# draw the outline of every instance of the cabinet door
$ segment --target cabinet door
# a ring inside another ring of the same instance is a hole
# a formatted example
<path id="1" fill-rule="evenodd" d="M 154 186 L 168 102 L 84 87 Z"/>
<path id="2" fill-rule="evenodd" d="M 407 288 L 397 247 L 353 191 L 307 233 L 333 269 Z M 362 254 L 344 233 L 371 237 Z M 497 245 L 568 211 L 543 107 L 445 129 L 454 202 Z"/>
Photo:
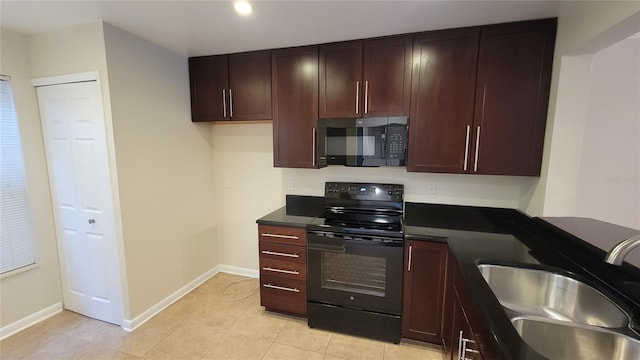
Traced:
<path id="1" fill-rule="evenodd" d="M 190 58 L 189 63 L 192 122 L 201 122 L 223 120 L 229 120 L 229 113 L 227 108 L 228 68 L 228 59 L 226 55 L 210 56 Z"/>
<path id="2" fill-rule="evenodd" d="M 319 48 L 319 118 L 355 118 L 360 116 L 362 107 L 361 101 L 362 75 L 362 42 L 358 41 L 323 45 Z"/>
<path id="3" fill-rule="evenodd" d="M 272 118 L 271 88 L 271 64 L 270 51 L 260 51 L 229 55 L 229 113 L 232 120 L 267 120 Z"/>
<path id="4" fill-rule="evenodd" d="M 451 320 L 452 322 L 451 334 L 452 342 L 451 356 L 446 359 L 456 360 L 460 360 L 461 355 L 461 351 L 462 339 L 465 334 L 465 330 L 467 326 L 462 306 L 457 296 L 453 299 L 452 316 Z"/>
<path id="5" fill-rule="evenodd" d="M 457 264 L 453 255 L 449 248 L 447 251 L 447 260 L 445 280 L 445 291 L 443 305 L 442 336 L 442 340 L 443 350 L 445 354 L 445 359 L 451 359 L 453 350 L 453 348 L 457 346 L 457 337 L 452 336 L 452 332 L 454 328 L 453 318 L 454 316 L 454 306 L 456 302 L 456 296 L 454 280 L 456 273 L 456 268 Z"/>
<path id="6" fill-rule="evenodd" d="M 538 176 L 540 172 L 555 38 L 556 20 L 545 20 L 488 27 L 481 30 L 473 133 L 475 139 L 473 172 L 484 174 Z"/>
<path id="7" fill-rule="evenodd" d="M 442 314 L 444 294 L 445 273 L 447 258 L 447 245 L 443 243 L 437 243 L 425 241 L 407 241 L 405 248 L 405 262 L 403 296 L 402 327 L 402 333 L 404 337 L 440 344 L 441 340 Z"/>
<path id="8" fill-rule="evenodd" d="M 410 109 L 412 40 L 412 36 L 406 36 L 364 41 L 364 53 L 363 78 L 364 82 L 363 107 L 363 116 L 369 117 L 380 116 L 408 116 Z"/>
<path id="9" fill-rule="evenodd" d="M 276 50 L 272 52 L 272 89 L 274 117 L 273 122 L 274 150 L 274 166 L 279 167 L 304 168 L 313 168 L 317 167 L 315 150 L 316 138 L 316 128 L 318 112 L 318 46 Z"/>
<path id="10" fill-rule="evenodd" d="M 458 30 L 433 32 L 414 38 L 414 68 L 412 74 L 411 107 L 407 171 L 460 173 L 468 171 L 471 129 L 473 118 L 473 113 L 479 33 L 477 29 Z"/>
<path id="11" fill-rule="evenodd" d="M 453 328 L 454 330 L 452 336 L 455 340 L 454 348 L 452 349 L 451 358 L 453 360 L 483 360 L 482 354 L 478 351 L 478 347 L 473 338 L 473 332 L 468 322 L 464 308 L 459 298 L 456 298 L 454 303 L 453 314 Z"/>

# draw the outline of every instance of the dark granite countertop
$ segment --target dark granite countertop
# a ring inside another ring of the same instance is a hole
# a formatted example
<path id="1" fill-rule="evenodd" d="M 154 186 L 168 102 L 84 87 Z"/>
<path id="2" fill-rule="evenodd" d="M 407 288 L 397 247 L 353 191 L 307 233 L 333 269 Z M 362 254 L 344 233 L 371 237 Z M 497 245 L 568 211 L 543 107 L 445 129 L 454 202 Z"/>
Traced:
<path id="1" fill-rule="evenodd" d="M 568 274 L 594 287 L 616 302 L 631 318 L 630 327 L 640 332 L 640 270 L 628 264 L 618 267 L 604 263 L 604 250 L 580 238 L 578 233 L 570 231 L 572 225 L 581 224 L 578 229 L 585 229 L 584 224 L 574 218 L 532 218 L 514 209 L 415 203 L 407 202 L 405 206 L 405 239 L 412 240 L 447 242 L 458 264 L 458 269 L 490 334 L 491 345 L 502 358 L 510 360 L 531 360 L 546 359 L 530 348 L 516 332 L 504 310 L 483 278 L 477 267 L 478 263 L 489 263 L 535 267 Z M 282 226 L 304 227 L 323 211 L 324 203 L 322 197 L 287 196 L 287 205 L 257 220 L 259 224 Z M 627 329 L 627 334 L 639 338 L 631 329 Z M 601 224 L 590 223 L 589 232 L 593 232 L 593 227 Z"/>
<path id="2" fill-rule="evenodd" d="M 625 264 L 620 268 L 603 262 L 605 251 L 596 245 L 589 244 L 589 236 L 579 233 L 578 228 L 594 237 L 596 233 L 617 234 L 608 242 L 619 241 L 619 237 L 629 236 L 633 229 L 624 228 L 612 233 L 610 224 L 573 218 L 534 219 L 517 210 L 509 209 L 430 204 L 405 203 L 405 239 L 447 242 L 457 262 L 459 271 L 489 332 L 492 347 L 504 359 L 523 360 L 546 359 L 526 344 L 513 327 L 508 316 L 477 268 L 478 264 L 489 263 L 537 268 L 567 274 L 596 288 L 617 303 L 631 318 L 631 327 L 637 330 L 640 318 L 640 274 L 635 267 Z M 628 335 L 638 338 L 630 329 L 621 329 Z M 632 284 L 625 289 L 621 284 Z M 584 240 L 577 236 L 585 236 Z"/>
<path id="3" fill-rule="evenodd" d="M 255 222 L 262 225 L 281 226 L 303 228 L 316 217 L 321 214 L 324 209 L 324 198 L 320 197 L 308 196 L 286 195 L 286 205 L 259 219 Z"/>

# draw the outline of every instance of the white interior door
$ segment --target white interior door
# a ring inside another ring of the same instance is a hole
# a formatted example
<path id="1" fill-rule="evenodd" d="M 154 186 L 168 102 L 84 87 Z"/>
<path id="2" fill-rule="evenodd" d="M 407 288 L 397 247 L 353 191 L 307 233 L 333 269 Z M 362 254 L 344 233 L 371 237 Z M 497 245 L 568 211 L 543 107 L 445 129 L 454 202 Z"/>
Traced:
<path id="1" fill-rule="evenodd" d="M 121 324 L 122 320 L 121 293 L 115 237 L 104 119 L 100 87 L 97 81 L 81 82 L 37 87 L 54 209 L 62 276 L 64 307 L 87 316 L 112 323 Z"/>

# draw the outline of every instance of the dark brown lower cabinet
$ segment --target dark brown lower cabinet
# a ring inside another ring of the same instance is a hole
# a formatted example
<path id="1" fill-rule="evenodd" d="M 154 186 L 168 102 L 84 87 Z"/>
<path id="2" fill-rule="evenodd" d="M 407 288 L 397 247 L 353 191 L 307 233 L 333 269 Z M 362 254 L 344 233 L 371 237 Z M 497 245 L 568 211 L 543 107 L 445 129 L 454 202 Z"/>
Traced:
<path id="1" fill-rule="evenodd" d="M 457 360 L 480 360 L 484 359 L 481 352 L 478 349 L 472 329 L 469 324 L 467 317 L 458 296 L 454 299 L 453 326 L 453 332 L 452 336 L 455 341 L 455 346 L 452 350 L 452 359 Z"/>
<path id="2" fill-rule="evenodd" d="M 454 264 L 448 268 L 453 270 L 449 272 L 450 278 L 449 284 L 452 291 L 452 295 L 445 300 L 451 303 L 450 314 L 450 335 L 444 337 L 451 340 L 448 348 L 445 340 L 446 359 L 457 360 L 486 360 L 498 358 L 488 343 L 488 332 L 473 302 L 473 298 L 469 293 L 460 273 L 458 272 L 454 257 L 449 253 L 449 259 Z"/>
<path id="3" fill-rule="evenodd" d="M 295 228 L 260 225 L 258 227 L 259 237 L 260 287 L 260 295 L 261 305 L 270 310 L 296 315 L 306 316 L 306 232 L 304 228 Z"/>
<path id="4" fill-rule="evenodd" d="M 440 344 L 442 340 L 442 316 L 447 260 L 447 244 L 418 240 L 408 240 L 405 245 L 405 264 L 403 286 L 402 335 L 407 338 Z"/>

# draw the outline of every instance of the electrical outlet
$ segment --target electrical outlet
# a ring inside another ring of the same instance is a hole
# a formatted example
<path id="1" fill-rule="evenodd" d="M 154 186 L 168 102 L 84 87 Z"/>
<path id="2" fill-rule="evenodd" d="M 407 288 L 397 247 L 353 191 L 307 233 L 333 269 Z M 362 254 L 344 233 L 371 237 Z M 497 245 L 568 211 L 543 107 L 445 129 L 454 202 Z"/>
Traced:
<path id="1" fill-rule="evenodd" d="M 290 191 L 294 190 L 295 186 L 295 183 L 293 179 L 288 179 L 287 182 L 287 190 Z"/>
<path id="2" fill-rule="evenodd" d="M 427 186 L 427 197 L 432 198 L 436 198 L 437 196 L 437 185 L 433 184 Z"/>
<path id="3" fill-rule="evenodd" d="M 225 177 L 224 182 L 224 187 L 227 188 L 231 188 L 231 181 L 229 177 Z"/>

